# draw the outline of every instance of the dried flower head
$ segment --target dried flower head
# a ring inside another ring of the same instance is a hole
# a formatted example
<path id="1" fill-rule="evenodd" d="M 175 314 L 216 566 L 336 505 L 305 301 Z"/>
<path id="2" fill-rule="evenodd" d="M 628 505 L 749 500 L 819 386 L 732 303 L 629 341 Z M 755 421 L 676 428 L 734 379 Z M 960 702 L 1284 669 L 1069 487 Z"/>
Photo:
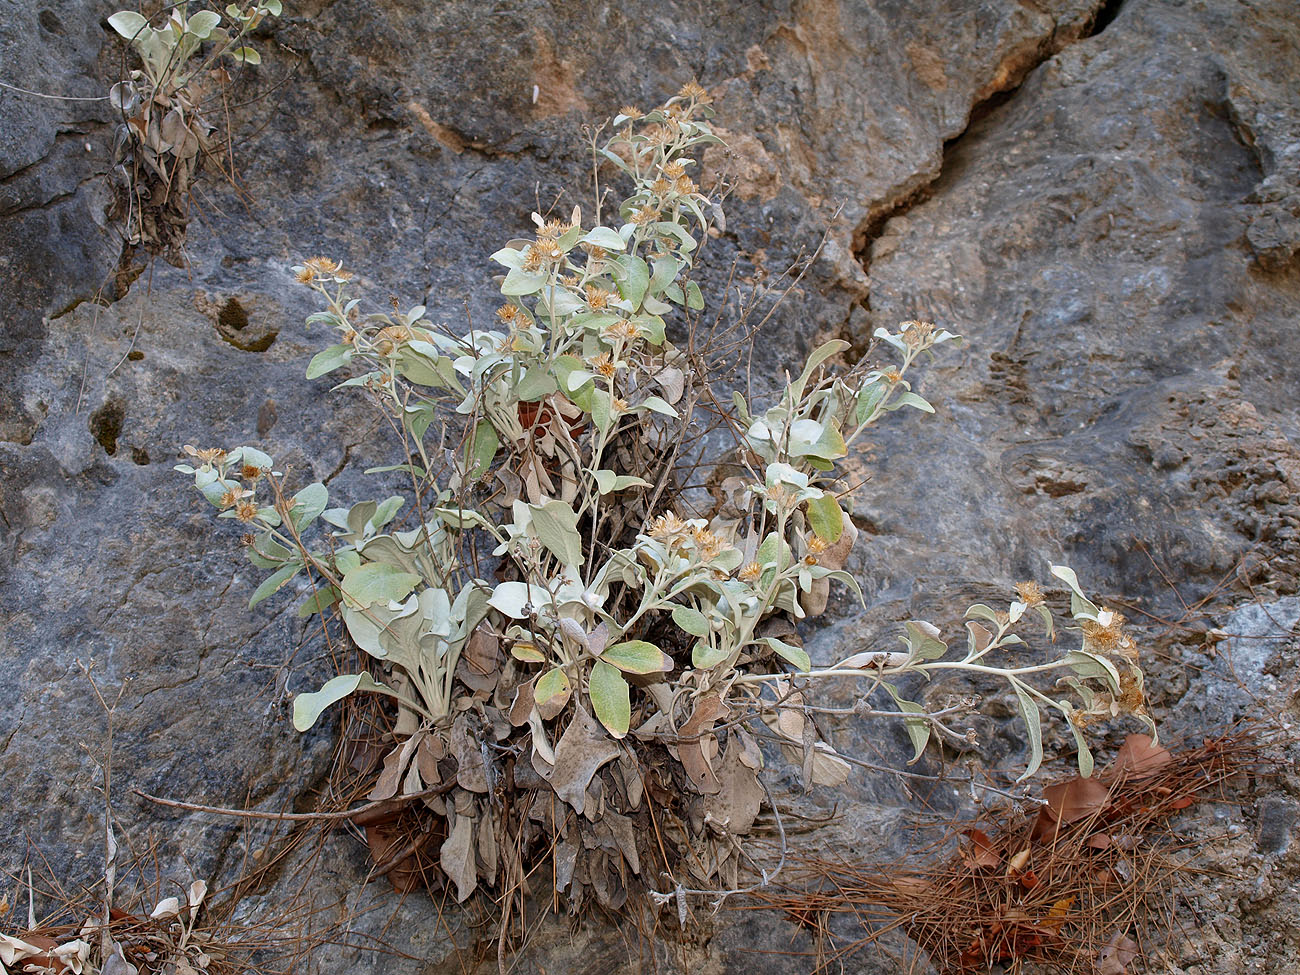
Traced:
<path id="1" fill-rule="evenodd" d="M 624 116 L 630 120 L 635 120 L 644 117 L 644 113 L 635 106 L 625 105 L 619 109 L 619 114 Z"/>
<path id="2" fill-rule="evenodd" d="M 319 275 L 334 275 L 341 271 L 342 267 L 341 263 L 324 257 L 312 257 L 304 261 L 304 267 Z"/>
<path id="3" fill-rule="evenodd" d="M 924 346 L 933 335 L 935 328 L 933 323 L 913 320 L 902 323 L 902 339 L 909 348 L 916 349 Z"/>
<path id="4" fill-rule="evenodd" d="M 1119 651 L 1126 651 L 1133 647 L 1133 642 L 1123 630 L 1124 617 L 1119 613 L 1103 608 L 1098 615 L 1097 620 L 1082 620 L 1081 627 L 1083 632 L 1085 648 L 1090 652 L 1097 652 L 1105 654 L 1112 654 Z"/>
<path id="5" fill-rule="evenodd" d="M 1045 596 L 1038 584 L 1032 581 L 1015 584 L 1015 590 L 1021 602 L 1030 607 L 1041 605 L 1045 602 Z"/>
<path id="6" fill-rule="evenodd" d="M 506 324 L 510 324 L 521 311 L 515 304 L 508 304 L 497 309 L 496 314 L 499 321 Z"/>
<path id="7" fill-rule="evenodd" d="M 825 540 L 814 533 L 806 539 L 807 551 L 809 555 L 814 557 L 821 554 L 826 551 L 829 546 Z"/>
<path id="8" fill-rule="evenodd" d="M 674 186 L 673 182 L 663 177 L 658 177 L 651 183 L 650 190 L 656 197 L 663 198 L 672 193 Z"/>
<path id="9" fill-rule="evenodd" d="M 636 325 L 626 319 L 620 319 L 603 329 L 602 335 L 607 338 L 613 340 L 631 341 L 639 337 L 639 331 Z"/>
<path id="10" fill-rule="evenodd" d="M 666 178 L 675 180 L 685 175 L 686 171 L 684 163 L 679 160 L 675 160 L 662 167 L 662 173 Z"/>
<path id="11" fill-rule="evenodd" d="M 256 519 L 259 510 L 257 505 L 251 501 L 244 500 L 237 503 L 235 507 L 235 516 L 240 522 L 247 523 L 251 522 Z"/>
<path id="12" fill-rule="evenodd" d="M 205 466 L 224 463 L 227 454 L 226 450 L 219 448 L 196 448 L 191 445 L 184 445 L 183 450 L 189 456 L 198 460 Z"/>
<path id="13" fill-rule="evenodd" d="M 703 561 L 708 562 L 718 557 L 726 548 L 725 541 L 706 527 L 700 525 L 692 530 L 692 538 Z"/>
<path id="14" fill-rule="evenodd" d="M 632 212 L 631 221 L 638 226 L 644 226 L 656 220 L 659 216 L 657 209 L 647 206 L 643 206 Z"/>
<path id="15" fill-rule="evenodd" d="M 679 97 L 691 99 L 700 104 L 709 104 L 712 100 L 705 89 L 696 81 L 692 80 L 683 86 L 679 92 Z"/>
<path id="16" fill-rule="evenodd" d="M 244 463 L 240 469 L 240 476 L 246 480 L 253 481 L 257 481 L 264 473 L 264 469 L 252 464 Z"/>
<path id="17" fill-rule="evenodd" d="M 698 187 L 696 183 L 688 176 L 682 175 L 675 180 L 673 185 L 676 192 L 682 195 L 689 195 L 697 193 Z"/>
<path id="18" fill-rule="evenodd" d="M 601 375 L 607 378 L 611 378 L 615 376 L 618 370 L 618 366 L 613 362 L 608 352 L 603 352 L 598 355 L 588 360 L 593 369 Z"/>
<path id="19" fill-rule="evenodd" d="M 762 576 L 762 567 L 756 562 L 751 561 L 743 566 L 738 573 L 738 577 L 741 581 L 749 583 L 757 581 Z"/>
<path id="20" fill-rule="evenodd" d="M 670 512 L 657 517 L 651 523 L 649 534 L 652 538 L 663 540 L 670 540 L 684 537 L 691 529 L 689 523 L 680 518 L 675 512 Z"/>
<path id="21" fill-rule="evenodd" d="M 302 284 L 311 284 L 315 278 L 315 274 L 311 269 L 304 266 L 297 269 L 295 276 L 296 280 Z"/>
<path id="22" fill-rule="evenodd" d="M 585 296 L 588 306 L 594 311 L 604 310 L 608 305 L 610 294 L 608 291 L 592 285 L 585 286 Z"/>

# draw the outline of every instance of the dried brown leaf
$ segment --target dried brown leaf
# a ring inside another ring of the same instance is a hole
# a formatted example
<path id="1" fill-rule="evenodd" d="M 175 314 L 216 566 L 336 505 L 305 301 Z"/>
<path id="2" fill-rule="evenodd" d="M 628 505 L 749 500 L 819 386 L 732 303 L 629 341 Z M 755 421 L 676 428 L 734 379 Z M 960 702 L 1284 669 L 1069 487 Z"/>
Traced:
<path id="1" fill-rule="evenodd" d="M 683 740 L 678 743 L 678 751 L 682 765 L 693 787 L 702 794 L 716 794 L 721 786 L 717 775 L 706 757 L 703 739 L 717 721 L 727 716 L 730 712 L 717 693 L 712 693 L 699 699 L 691 716 L 678 731 Z M 713 744 L 716 749 L 716 740 Z"/>
<path id="2" fill-rule="evenodd" d="M 584 812 L 588 784 L 601 767 L 619 756 L 621 750 L 597 722 L 589 716 L 581 705 L 576 705 L 574 716 L 556 746 L 554 767 L 547 776 L 556 795 L 568 803 L 580 814 Z"/>

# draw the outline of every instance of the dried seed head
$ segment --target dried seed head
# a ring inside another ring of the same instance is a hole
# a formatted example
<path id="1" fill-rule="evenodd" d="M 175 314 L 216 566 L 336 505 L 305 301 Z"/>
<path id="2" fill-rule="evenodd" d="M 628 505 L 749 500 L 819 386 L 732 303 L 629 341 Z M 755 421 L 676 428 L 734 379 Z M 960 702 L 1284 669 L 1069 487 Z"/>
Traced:
<path id="1" fill-rule="evenodd" d="M 925 345 L 934 333 L 935 327 L 933 323 L 912 320 L 902 323 L 903 332 L 902 337 L 904 342 L 909 348 L 916 349 Z"/>
<path id="2" fill-rule="evenodd" d="M 1032 581 L 1015 584 L 1015 590 L 1021 602 L 1030 607 L 1041 605 L 1045 602 L 1045 596 L 1038 584 Z"/>
<path id="3" fill-rule="evenodd" d="M 680 97 L 691 99 L 700 104 L 709 104 L 712 100 L 705 89 L 694 80 L 684 85 L 679 93 Z"/>

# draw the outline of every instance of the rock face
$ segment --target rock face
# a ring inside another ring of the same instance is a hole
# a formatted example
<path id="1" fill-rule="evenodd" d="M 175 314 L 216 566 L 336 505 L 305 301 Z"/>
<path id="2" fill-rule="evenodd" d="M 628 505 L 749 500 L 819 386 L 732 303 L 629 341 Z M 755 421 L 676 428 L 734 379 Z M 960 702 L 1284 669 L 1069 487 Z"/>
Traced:
<path id="1" fill-rule="evenodd" d="M 0 348 L 0 654 L 11 703 L 0 715 L 0 769 L 8 796 L 0 823 L 0 867 L 12 873 L 35 850 L 66 883 L 94 878 L 102 800 L 81 742 L 102 761 L 106 719 L 80 663 L 110 700 L 131 679 L 113 715 L 115 807 L 125 823 L 166 826 L 165 854 L 211 877 L 233 868 L 241 849 L 238 830 L 212 817 L 173 816 L 134 799 L 129 787 L 217 805 L 306 803 L 329 758 L 328 734 L 303 739 L 289 728 L 284 701 L 318 671 L 323 650 L 282 601 L 246 612 L 256 575 L 171 468 L 181 443 L 255 444 L 344 500 L 374 492 L 361 470 L 393 459 L 364 407 L 301 375 L 322 337 L 302 324 L 311 307 L 286 267 L 318 252 L 358 269 L 378 303 L 391 293 L 455 325 L 487 319 L 496 304 L 486 255 L 552 204 L 590 203 L 580 128 L 630 102 L 647 106 L 696 76 L 714 95 L 732 150 L 706 160 L 734 174 L 726 232 L 710 245 L 714 307 L 734 262 L 741 282 L 774 277 L 826 235 L 826 244 L 759 344 L 759 372 L 779 376 L 818 339 L 840 334 L 865 350 L 873 328 L 920 316 L 967 336 L 920 381 L 939 417 L 896 419 L 855 462 L 873 479 L 854 498 L 861 535 L 853 565 L 869 597 L 866 611 L 837 596 L 841 620 L 810 641 L 826 657 L 921 611 L 954 618 L 972 594 L 1042 573 L 1045 558 L 1069 560 L 1088 586 L 1134 598 L 1138 614 L 1175 615 L 1209 594 L 1245 606 L 1251 586 L 1281 597 L 1297 590 L 1300 406 L 1300 21 L 1290 0 L 1110 0 L 753 3 L 649 2 L 640 5 L 302 0 L 258 33 L 264 64 L 234 86 L 236 189 L 209 173 L 190 228 L 189 270 L 156 265 L 125 290 L 117 241 L 103 217 L 114 124 L 106 102 L 53 100 L 0 87 L 0 288 L 8 307 Z M 123 54 L 100 2 L 0 3 L 0 81 L 47 94 L 95 98 L 118 77 Z M 426 964 L 345 951 L 316 959 L 314 971 L 430 971 L 445 951 L 429 904 L 389 902 L 373 887 L 370 933 L 401 910 L 385 937 Z M 845 821 L 828 839 L 889 834 L 905 806 L 892 780 L 864 777 L 851 787 Z M 784 946 L 788 932 L 745 922 L 668 967 L 753 965 L 746 944 Z M 315 883 L 320 903 L 364 881 L 361 850 L 336 834 Z M 597 927 L 583 930 L 584 955 L 623 969 L 622 941 Z M 1294 816 L 1270 815 L 1268 857 L 1295 857 Z M 540 970 L 563 968 L 573 949 L 558 933 L 528 957 Z M 1260 689 L 1280 709 L 1290 692 L 1272 683 Z M 1273 634 L 1279 655 L 1295 655 L 1290 636 Z"/>

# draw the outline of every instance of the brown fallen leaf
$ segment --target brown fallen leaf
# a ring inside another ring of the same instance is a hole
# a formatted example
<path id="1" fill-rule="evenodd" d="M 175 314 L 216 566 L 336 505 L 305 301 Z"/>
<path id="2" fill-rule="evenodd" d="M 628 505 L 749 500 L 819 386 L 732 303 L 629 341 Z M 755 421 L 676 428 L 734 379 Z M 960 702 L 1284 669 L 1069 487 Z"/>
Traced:
<path id="1" fill-rule="evenodd" d="M 728 832 L 733 835 L 747 834 L 760 810 L 765 794 L 754 769 L 746 764 L 747 747 L 741 736 L 748 737 L 745 731 L 738 729 L 730 733 L 726 751 L 718 766 L 719 792 L 706 796 L 704 802 L 706 813 L 716 822 L 726 825 Z"/>
<path id="2" fill-rule="evenodd" d="M 698 700 L 690 718 L 679 728 L 679 736 L 684 739 L 677 746 L 681 762 L 693 786 L 702 794 L 716 794 L 720 788 L 720 780 L 706 757 L 704 738 L 717 721 L 727 716 L 730 712 L 718 694 L 706 695 Z"/>
<path id="3" fill-rule="evenodd" d="M 555 747 L 555 766 L 543 777 L 548 778 L 555 794 L 565 801 L 580 814 L 584 812 L 588 785 L 600 767 L 620 756 L 620 748 L 579 703 L 575 708 L 574 716 Z"/>
<path id="4" fill-rule="evenodd" d="M 1128 772 L 1131 777 L 1146 777 L 1173 760 L 1170 752 L 1162 746 L 1154 744 L 1150 735 L 1135 733 L 1129 735 L 1117 753 L 1113 769 L 1115 773 Z"/>
<path id="5" fill-rule="evenodd" d="M 1074 778 L 1045 788 L 1043 794 L 1047 804 L 1040 812 L 1032 834 L 1034 839 L 1040 839 L 1056 831 L 1059 827 L 1093 816 L 1104 808 L 1109 798 L 1109 789 L 1096 778 Z"/>
<path id="6" fill-rule="evenodd" d="M 1138 956 L 1139 945 L 1120 930 L 1116 930 L 1098 956 L 1097 975 L 1127 975 L 1129 964 Z"/>
<path id="7" fill-rule="evenodd" d="M 1002 857 L 997 851 L 991 838 L 983 831 L 979 829 L 974 828 L 963 831 L 965 836 L 972 842 L 969 851 L 963 851 L 963 858 L 970 866 L 991 868 L 999 866 L 1002 862 Z"/>

